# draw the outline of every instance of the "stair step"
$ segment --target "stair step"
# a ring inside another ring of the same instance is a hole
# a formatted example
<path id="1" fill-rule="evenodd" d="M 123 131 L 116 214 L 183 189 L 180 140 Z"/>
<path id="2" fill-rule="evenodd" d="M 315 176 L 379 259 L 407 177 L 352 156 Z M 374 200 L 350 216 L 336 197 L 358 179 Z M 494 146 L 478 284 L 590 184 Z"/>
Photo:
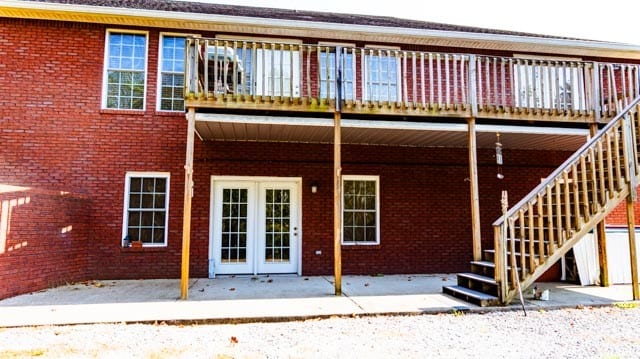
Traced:
<path id="1" fill-rule="evenodd" d="M 483 267 L 487 267 L 493 269 L 495 268 L 495 264 L 494 262 L 486 261 L 471 261 L 471 264 Z"/>
<path id="2" fill-rule="evenodd" d="M 499 304 L 498 297 L 491 295 L 467 288 L 455 285 L 457 286 L 449 286 L 443 287 L 443 293 L 450 295 L 456 298 L 462 299 L 466 301 L 483 307 L 490 306 L 494 306 Z"/>
<path id="3" fill-rule="evenodd" d="M 463 278 L 472 280 L 480 282 L 491 285 L 497 285 L 496 281 L 492 278 L 485 276 L 473 273 L 460 273 L 456 275 L 460 278 Z"/>

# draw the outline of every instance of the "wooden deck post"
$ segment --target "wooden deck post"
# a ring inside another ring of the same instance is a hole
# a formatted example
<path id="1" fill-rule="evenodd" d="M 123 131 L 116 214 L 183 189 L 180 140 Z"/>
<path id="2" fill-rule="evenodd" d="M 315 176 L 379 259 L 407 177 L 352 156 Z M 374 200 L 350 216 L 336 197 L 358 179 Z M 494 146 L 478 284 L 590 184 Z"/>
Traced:
<path id="1" fill-rule="evenodd" d="M 632 199 L 631 195 L 629 195 L 626 202 L 627 204 L 627 217 L 628 233 L 630 253 L 632 286 L 633 300 L 640 300 L 640 289 L 638 279 L 638 262 L 636 241 L 635 234 L 635 223 L 634 202 Z"/>
<path id="2" fill-rule="evenodd" d="M 477 154 L 476 135 L 475 118 L 471 117 L 468 121 L 468 131 L 469 171 L 470 185 L 471 207 L 472 240 L 473 246 L 473 257 L 474 261 L 478 261 L 482 259 L 481 237 L 480 213 L 479 204 L 478 176 L 477 169 Z"/>
<path id="3" fill-rule="evenodd" d="M 610 286 L 608 267 L 607 245 L 605 220 L 601 220 L 597 225 L 596 230 L 596 234 L 598 250 L 598 258 L 600 270 L 600 286 L 606 287 Z M 593 138 L 597 133 L 599 131 L 597 123 L 590 123 L 590 134 Z"/>
<path id="4" fill-rule="evenodd" d="M 191 204 L 193 193 L 193 179 L 192 181 L 193 169 L 194 135 L 195 131 L 195 109 L 192 107 L 188 109 L 187 118 L 188 125 L 187 128 L 187 144 L 186 149 L 185 172 L 184 204 L 183 217 L 182 255 L 181 270 L 181 299 L 184 300 L 188 299 L 189 265 L 190 246 Z"/>
<path id="5" fill-rule="evenodd" d="M 339 296 L 342 292 L 341 287 L 341 249 L 342 215 L 342 199 L 341 162 L 341 113 L 337 111 L 334 114 L 334 275 L 335 295 Z"/>

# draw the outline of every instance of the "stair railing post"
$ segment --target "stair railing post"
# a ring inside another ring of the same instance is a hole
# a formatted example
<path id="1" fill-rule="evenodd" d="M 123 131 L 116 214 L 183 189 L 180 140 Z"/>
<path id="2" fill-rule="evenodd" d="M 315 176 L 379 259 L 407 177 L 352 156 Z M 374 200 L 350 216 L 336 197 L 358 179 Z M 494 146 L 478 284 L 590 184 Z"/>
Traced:
<path id="1" fill-rule="evenodd" d="M 499 281 L 499 294 L 501 303 L 506 304 L 508 285 L 509 281 L 507 267 L 507 252 L 506 247 L 507 243 L 508 223 L 507 215 L 508 207 L 507 191 L 502 191 L 501 205 L 503 216 L 503 221 L 500 227 L 495 227 L 494 248 L 495 278 L 498 283 Z"/>
<path id="2" fill-rule="evenodd" d="M 632 123 L 631 115 L 628 113 L 624 115 L 622 123 L 624 158 L 625 174 L 629 189 L 629 194 L 631 201 L 635 202 L 637 199 L 636 186 L 637 188 L 636 165 L 637 160 L 635 150 L 634 131 Z"/>

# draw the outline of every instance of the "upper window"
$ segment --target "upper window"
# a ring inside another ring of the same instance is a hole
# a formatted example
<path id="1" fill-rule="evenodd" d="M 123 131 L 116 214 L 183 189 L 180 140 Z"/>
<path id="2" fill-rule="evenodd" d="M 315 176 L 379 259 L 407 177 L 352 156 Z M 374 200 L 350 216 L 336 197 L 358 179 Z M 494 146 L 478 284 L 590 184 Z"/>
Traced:
<path id="1" fill-rule="evenodd" d="M 147 37 L 146 33 L 114 31 L 108 30 L 107 35 L 105 58 L 105 88 L 106 92 L 103 99 L 103 107 L 109 109 L 126 109 L 143 110 L 145 105 L 144 101 L 146 89 Z"/>
<path id="2" fill-rule="evenodd" d="M 320 98 L 328 98 L 332 99 L 336 97 L 336 46 L 324 47 L 321 43 L 320 52 L 319 74 L 320 78 Z M 354 99 L 354 81 L 355 55 L 352 49 L 344 47 L 339 57 L 342 62 L 342 99 L 350 100 Z"/>
<path id="3" fill-rule="evenodd" d="M 374 101 L 384 101 L 395 102 L 400 99 L 400 62 L 395 54 L 397 50 L 377 49 L 365 49 L 365 57 L 364 96 L 365 100 Z"/>
<path id="4" fill-rule="evenodd" d="M 218 93 L 232 93 L 265 96 L 300 97 L 301 85 L 301 77 L 300 73 L 301 61 L 299 41 L 286 39 L 262 39 L 248 40 L 225 35 L 208 44 L 209 90 Z"/>
<path id="5" fill-rule="evenodd" d="M 166 111 L 184 111 L 184 71 L 185 49 L 185 37 L 168 35 L 163 34 L 160 41 L 159 92 L 158 100 L 159 102 L 158 109 Z"/>
<path id="6" fill-rule="evenodd" d="M 167 246 L 167 232 L 169 197 L 169 173 L 139 173 L 135 172 L 126 174 L 123 239 L 123 246 L 132 241 L 141 241 L 146 246 Z"/>
<path id="7" fill-rule="evenodd" d="M 567 110 L 579 110 L 586 109 L 586 90 L 583 72 L 576 59 L 546 60 L 538 60 L 523 58 L 514 65 L 514 84 L 517 95 L 515 99 L 515 105 L 520 107 Z"/>
<path id="8" fill-rule="evenodd" d="M 379 244 L 379 201 L 378 197 L 379 189 L 379 180 L 377 176 L 343 176 L 342 188 L 343 198 L 343 244 Z"/>

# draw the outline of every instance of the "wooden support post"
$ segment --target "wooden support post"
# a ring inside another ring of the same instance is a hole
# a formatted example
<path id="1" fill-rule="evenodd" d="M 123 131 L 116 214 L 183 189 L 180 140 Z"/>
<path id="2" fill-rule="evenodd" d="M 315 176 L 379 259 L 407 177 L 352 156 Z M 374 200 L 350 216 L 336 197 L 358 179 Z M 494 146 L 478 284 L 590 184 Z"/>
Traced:
<path id="1" fill-rule="evenodd" d="M 473 257 L 476 262 L 482 259 L 481 238 L 481 227 L 480 220 L 479 197 L 478 183 L 477 160 L 477 154 L 476 135 L 475 118 L 471 117 L 468 121 L 468 132 L 469 170 L 470 186 L 471 208 L 472 239 L 473 247 Z"/>
<path id="2" fill-rule="evenodd" d="M 608 267 L 607 250 L 606 246 L 607 241 L 606 236 L 606 229 L 604 220 L 597 224 L 596 231 L 597 229 L 597 240 L 600 271 L 600 284 L 602 287 L 606 287 L 610 286 Z"/>
<path id="3" fill-rule="evenodd" d="M 187 144 L 186 149 L 185 172 L 184 204 L 183 217 L 182 255 L 181 270 L 181 299 L 184 300 L 188 299 L 189 266 L 191 221 L 191 204 L 193 193 L 193 159 L 194 145 L 195 123 L 195 108 L 189 108 L 187 115 Z"/>
<path id="4" fill-rule="evenodd" d="M 342 292 L 341 287 L 341 271 L 342 267 L 341 262 L 342 213 L 342 205 L 341 156 L 341 113 L 337 111 L 334 114 L 334 275 L 335 295 L 339 296 Z"/>
<path id="5" fill-rule="evenodd" d="M 632 286 L 633 300 L 640 300 L 640 288 L 638 280 L 638 262 L 636 241 L 635 234 L 635 223 L 634 202 L 632 199 L 631 195 L 629 195 L 626 202 L 627 204 L 627 217 L 628 233 L 630 253 Z"/>
<path id="6" fill-rule="evenodd" d="M 605 221 L 603 220 L 598 223 L 596 228 L 596 232 L 598 251 L 598 256 L 600 271 L 600 285 L 604 287 L 610 286 L 608 267 L 608 261 L 606 243 L 607 243 L 606 236 L 606 230 Z M 590 123 L 590 134 L 593 138 L 597 133 L 599 131 L 597 123 Z M 594 193 L 594 202 L 596 199 Z"/>

